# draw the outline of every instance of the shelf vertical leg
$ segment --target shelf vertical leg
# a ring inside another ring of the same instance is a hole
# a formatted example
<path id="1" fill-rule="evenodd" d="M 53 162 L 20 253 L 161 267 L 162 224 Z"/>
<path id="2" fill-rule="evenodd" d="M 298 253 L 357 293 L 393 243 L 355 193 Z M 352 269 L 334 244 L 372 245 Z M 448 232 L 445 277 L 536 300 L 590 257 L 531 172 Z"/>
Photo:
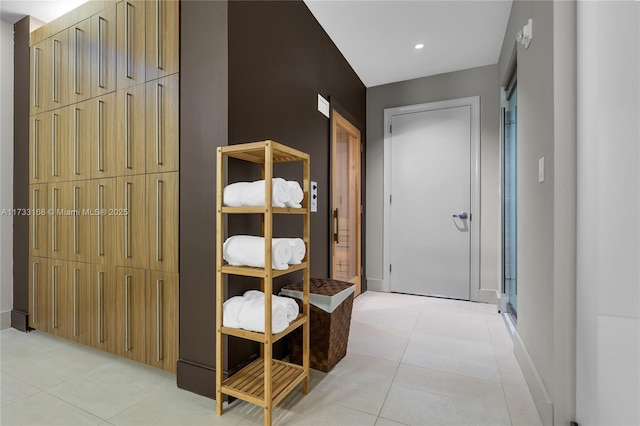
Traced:
<path id="1" fill-rule="evenodd" d="M 305 268 L 303 274 L 303 312 L 307 319 L 303 326 L 303 366 L 305 377 L 303 381 L 303 393 L 306 394 L 310 391 L 310 379 L 309 375 L 310 361 L 310 310 L 309 303 L 310 281 L 310 274 L 309 269 L 311 264 L 310 259 L 310 203 L 310 162 L 308 156 L 303 163 L 303 190 L 305 194 L 305 207 L 308 213 L 304 215 L 303 234 L 303 240 L 307 249 L 306 256 L 306 260 L 309 267 Z"/>
<path id="2" fill-rule="evenodd" d="M 215 285 L 216 293 L 216 413 L 220 416 L 223 412 L 223 396 L 221 391 L 223 379 L 223 356 L 224 352 L 222 335 L 221 331 L 223 315 L 223 300 L 224 286 L 221 269 L 222 265 L 222 249 L 223 227 L 221 210 L 223 201 L 223 184 L 224 174 L 222 169 L 223 163 L 221 148 L 218 148 L 217 152 L 216 201 L 216 207 L 217 211 L 216 218 L 216 281 Z"/>

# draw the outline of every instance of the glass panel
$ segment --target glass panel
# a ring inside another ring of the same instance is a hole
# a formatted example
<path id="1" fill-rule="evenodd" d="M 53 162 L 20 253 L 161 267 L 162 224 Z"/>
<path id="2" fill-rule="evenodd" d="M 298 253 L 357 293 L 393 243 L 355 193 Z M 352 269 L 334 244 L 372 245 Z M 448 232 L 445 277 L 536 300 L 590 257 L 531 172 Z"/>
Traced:
<path id="1" fill-rule="evenodd" d="M 335 252 L 334 279 L 349 281 L 357 275 L 357 215 L 359 210 L 357 203 L 357 158 L 359 145 L 357 139 L 338 126 L 336 134 L 335 169 L 335 180 L 334 187 L 337 191 L 334 207 L 337 211 L 337 216 L 334 220 L 338 230 L 337 241 L 335 245 Z"/>
<path id="2" fill-rule="evenodd" d="M 508 103 L 508 107 L 505 112 L 504 129 L 503 164 L 503 207 L 504 227 L 503 240 L 504 254 L 504 269 L 505 291 L 508 296 L 508 302 L 507 309 L 513 316 L 517 318 L 517 87 L 513 87 Z"/>

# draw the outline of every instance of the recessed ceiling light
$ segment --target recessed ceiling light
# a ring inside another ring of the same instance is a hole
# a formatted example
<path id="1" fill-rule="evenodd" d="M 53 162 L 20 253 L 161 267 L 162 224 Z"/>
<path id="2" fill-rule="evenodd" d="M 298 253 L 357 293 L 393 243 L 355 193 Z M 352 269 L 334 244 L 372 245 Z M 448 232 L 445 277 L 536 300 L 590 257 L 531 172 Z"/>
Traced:
<path id="1" fill-rule="evenodd" d="M 417 50 L 421 50 L 420 49 L 424 48 L 424 44 L 420 43 L 418 44 L 417 44 L 413 47 Z"/>

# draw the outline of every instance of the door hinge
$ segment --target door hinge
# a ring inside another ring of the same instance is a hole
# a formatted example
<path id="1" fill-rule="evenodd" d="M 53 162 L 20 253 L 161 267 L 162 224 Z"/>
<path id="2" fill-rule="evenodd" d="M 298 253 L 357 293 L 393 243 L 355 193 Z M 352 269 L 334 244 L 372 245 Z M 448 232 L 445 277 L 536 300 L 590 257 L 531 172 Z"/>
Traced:
<path id="1" fill-rule="evenodd" d="M 389 267 L 389 271 L 391 274 L 392 270 L 392 266 L 390 263 Z"/>
<path id="2" fill-rule="evenodd" d="M 390 135 L 392 132 L 392 125 L 390 125 L 389 130 Z"/>
<path id="3" fill-rule="evenodd" d="M 390 205 L 392 202 L 392 196 L 390 193 Z"/>

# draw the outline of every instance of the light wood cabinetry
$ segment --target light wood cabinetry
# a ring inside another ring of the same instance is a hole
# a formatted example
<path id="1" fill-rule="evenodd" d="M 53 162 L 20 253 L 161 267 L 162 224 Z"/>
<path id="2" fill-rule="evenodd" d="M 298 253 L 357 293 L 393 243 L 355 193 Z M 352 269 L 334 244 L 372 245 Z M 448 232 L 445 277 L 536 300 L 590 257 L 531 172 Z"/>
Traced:
<path id="1" fill-rule="evenodd" d="M 146 341 L 145 329 L 146 325 L 145 317 L 146 307 L 145 299 L 146 293 L 146 270 L 117 267 L 116 299 L 117 319 L 117 354 L 140 362 L 146 362 L 146 353 L 145 349 Z"/>
<path id="2" fill-rule="evenodd" d="M 33 184 L 36 183 L 43 183 L 48 181 L 47 169 L 46 165 L 50 163 L 48 144 L 47 133 L 45 133 L 45 113 L 30 116 L 30 133 L 29 166 L 30 170 L 29 175 L 29 182 Z"/>
<path id="3" fill-rule="evenodd" d="M 146 169 L 148 173 L 175 171 L 179 170 L 179 151 L 178 147 L 179 135 L 179 75 L 176 74 L 146 83 L 146 109 L 147 113 L 146 146 Z"/>
<path id="4" fill-rule="evenodd" d="M 147 364 L 175 373 L 178 357 L 179 291 L 177 274 L 153 271 L 149 271 L 146 289 L 146 348 Z"/>
<path id="5" fill-rule="evenodd" d="M 70 213 L 67 217 L 67 233 L 69 240 L 67 244 L 67 259 L 78 262 L 90 262 L 92 258 L 91 253 L 91 226 L 92 204 L 90 186 L 90 181 L 74 181 L 66 183 L 67 205 Z"/>
<path id="6" fill-rule="evenodd" d="M 86 180 L 90 178 L 91 174 L 91 159 L 92 127 L 94 123 L 92 116 L 91 100 L 87 100 L 70 106 L 67 113 L 67 120 L 69 124 L 69 136 L 67 153 L 66 154 L 68 166 L 68 174 L 67 178 L 70 180 Z"/>
<path id="7" fill-rule="evenodd" d="M 146 79 L 147 81 L 175 73 L 179 71 L 179 2 L 176 0 L 154 0 L 147 3 L 146 16 Z"/>
<path id="8" fill-rule="evenodd" d="M 122 89 L 117 92 L 117 128 L 116 169 L 118 175 L 133 175 L 145 173 L 145 85 L 138 85 Z"/>
<path id="9" fill-rule="evenodd" d="M 30 309 L 29 322 L 29 327 L 43 331 L 48 331 L 49 308 L 47 287 L 48 261 L 46 258 L 34 257 L 29 257 L 29 270 L 28 274 L 29 284 L 29 305 Z"/>
<path id="10" fill-rule="evenodd" d="M 90 216 L 90 226 L 91 230 L 90 243 L 91 248 L 90 250 L 92 262 L 96 264 L 105 265 L 113 265 L 115 262 L 115 248 L 116 220 L 115 216 L 107 214 L 116 210 L 116 178 L 109 178 L 105 179 L 93 180 L 89 184 L 89 196 L 92 213 Z"/>
<path id="11" fill-rule="evenodd" d="M 179 179 L 178 172 L 147 174 L 147 209 L 148 216 L 146 221 L 149 227 L 149 233 L 150 237 L 148 241 L 149 269 L 159 271 L 178 272 L 178 242 L 179 230 L 178 211 L 179 201 L 178 197 L 179 185 Z"/>
<path id="12" fill-rule="evenodd" d="M 48 188 L 47 184 L 29 185 L 30 197 L 29 233 L 29 251 L 31 256 L 47 257 L 49 252 L 48 239 L 48 217 L 47 213 L 48 207 Z"/>
<path id="13" fill-rule="evenodd" d="M 100 178 L 116 176 L 117 172 L 117 138 L 115 125 L 117 116 L 116 111 L 117 105 L 116 92 L 101 96 L 91 100 L 89 116 L 92 121 L 90 125 L 90 134 L 91 177 L 95 179 Z"/>
<path id="14" fill-rule="evenodd" d="M 30 47 L 30 115 L 41 113 L 47 110 L 48 100 L 48 95 L 50 92 L 50 79 L 47 74 L 48 67 L 46 64 L 47 54 L 45 46 L 48 40 L 44 40 Z"/>
<path id="15" fill-rule="evenodd" d="M 49 62 L 48 67 L 45 62 L 45 79 L 50 79 L 49 92 L 46 97 L 45 110 L 51 110 L 68 105 L 70 100 L 69 87 L 69 48 L 68 31 L 64 30 L 48 39 L 45 45 L 45 60 Z"/>
<path id="16" fill-rule="evenodd" d="M 117 353 L 117 326 L 116 317 L 117 313 L 116 304 L 116 282 L 117 278 L 116 271 L 116 267 L 110 266 L 93 264 L 91 268 L 91 274 L 89 279 L 90 293 L 90 302 L 95 308 L 91 310 L 90 326 L 91 334 L 91 346 L 115 354 Z"/>
<path id="17" fill-rule="evenodd" d="M 91 19 L 86 19 L 81 22 L 73 26 L 68 29 L 67 39 L 69 44 L 69 70 L 68 74 L 69 79 L 68 83 L 69 91 L 69 103 L 76 103 L 90 98 L 91 94 Z"/>
<path id="18" fill-rule="evenodd" d="M 44 131 L 48 142 L 47 147 L 47 155 L 45 159 L 48 160 L 44 164 L 46 178 L 48 182 L 59 182 L 67 180 L 70 176 L 69 163 L 70 158 L 68 154 L 69 148 L 69 124 L 68 120 L 70 107 L 54 109 L 44 114 Z"/>
<path id="19" fill-rule="evenodd" d="M 91 97 L 97 97 L 112 92 L 116 90 L 116 73 L 117 69 L 116 54 L 116 36 L 117 32 L 116 13 L 116 5 L 112 5 L 90 18 L 91 22 Z"/>
<path id="20" fill-rule="evenodd" d="M 68 229 L 69 217 L 66 213 L 70 210 L 68 204 L 68 190 L 69 186 L 65 183 L 50 183 L 48 186 L 48 205 L 47 216 L 49 221 L 48 244 L 49 248 L 48 253 L 48 257 L 52 259 L 66 259 L 68 254 L 68 248 L 69 240 Z"/>
<path id="21" fill-rule="evenodd" d="M 47 299 L 50 304 L 48 332 L 58 336 L 67 338 L 69 335 L 69 320 L 67 299 L 69 288 L 69 282 L 67 279 L 67 262 L 63 260 L 49 259 L 48 264 L 48 292 Z"/>
<path id="22" fill-rule="evenodd" d="M 69 284 L 67 298 L 69 330 L 69 339 L 87 345 L 91 345 L 91 315 L 92 311 L 95 307 L 91 302 L 91 289 L 90 287 L 91 265 L 87 263 L 75 262 L 68 262 L 67 276 L 67 280 Z"/>
<path id="23" fill-rule="evenodd" d="M 117 4 L 117 88 L 120 89 L 145 82 L 145 29 L 146 19 L 145 14 L 147 1 L 142 0 L 124 0 Z"/>
<path id="24" fill-rule="evenodd" d="M 144 175 L 117 177 L 117 197 L 116 208 L 113 215 L 117 224 L 117 230 L 115 235 L 116 245 L 116 264 L 137 268 L 146 268 L 148 263 L 147 259 L 148 235 L 146 208 L 146 179 Z"/>

